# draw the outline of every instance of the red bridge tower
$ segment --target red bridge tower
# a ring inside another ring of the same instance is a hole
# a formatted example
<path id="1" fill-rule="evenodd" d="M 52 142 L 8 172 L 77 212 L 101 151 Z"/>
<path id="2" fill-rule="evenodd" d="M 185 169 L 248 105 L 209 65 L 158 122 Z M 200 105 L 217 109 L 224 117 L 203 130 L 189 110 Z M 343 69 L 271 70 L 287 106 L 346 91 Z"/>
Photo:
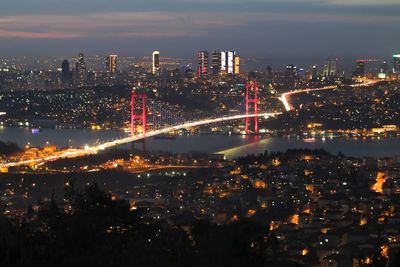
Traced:
<path id="1" fill-rule="evenodd" d="M 246 115 L 254 115 L 254 117 L 246 117 L 245 121 L 246 125 L 246 134 L 249 134 L 249 126 L 251 121 L 253 121 L 254 127 L 254 133 L 258 135 L 258 83 L 256 82 L 248 81 L 246 85 Z M 251 106 L 253 107 L 251 112 Z"/>
<path id="2" fill-rule="evenodd" d="M 142 134 L 145 135 L 146 133 L 146 95 L 147 94 L 143 93 L 132 92 L 131 95 L 131 134 L 132 136 L 137 134 L 136 127 L 137 129 L 136 121 L 140 121 L 142 128 Z M 136 113 L 138 108 L 139 109 L 141 113 Z M 137 101 L 139 102 L 139 106 L 137 106 Z"/>

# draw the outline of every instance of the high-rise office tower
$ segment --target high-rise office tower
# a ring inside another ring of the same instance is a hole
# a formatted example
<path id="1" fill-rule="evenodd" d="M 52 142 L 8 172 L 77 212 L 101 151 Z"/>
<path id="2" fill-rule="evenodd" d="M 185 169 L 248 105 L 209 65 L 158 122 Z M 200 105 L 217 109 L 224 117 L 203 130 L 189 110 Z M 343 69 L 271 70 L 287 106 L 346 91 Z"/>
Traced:
<path id="1" fill-rule="evenodd" d="M 400 54 L 394 54 L 393 57 L 393 73 L 398 74 L 400 74 Z"/>
<path id="2" fill-rule="evenodd" d="M 317 81 L 318 77 L 318 68 L 316 64 L 315 64 L 311 66 L 311 80 L 316 81 Z"/>
<path id="3" fill-rule="evenodd" d="M 390 70 L 388 63 L 386 61 L 382 61 L 378 71 L 378 78 L 382 79 L 386 79 L 388 77 Z"/>
<path id="4" fill-rule="evenodd" d="M 198 68 L 197 73 L 198 77 L 203 77 L 201 76 L 207 75 L 208 71 L 209 57 L 209 55 L 207 51 L 199 51 L 197 55 L 198 64 Z"/>
<path id="5" fill-rule="evenodd" d="M 216 75 L 220 73 L 221 67 L 221 58 L 222 52 L 218 51 L 213 51 L 212 56 L 212 73 Z"/>
<path id="6" fill-rule="evenodd" d="M 227 55 L 225 51 L 221 52 L 221 64 L 220 73 L 225 74 L 227 73 Z"/>
<path id="7" fill-rule="evenodd" d="M 335 77 L 336 77 L 336 75 L 337 69 L 336 71 L 337 65 L 337 60 L 335 59 L 328 59 L 324 66 L 323 76 L 327 79 L 331 79 Z"/>
<path id="8" fill-rule="evenodd" d="M 235 51 L 214 51 L 212 57 L 212 61 L 213 73 L 216 74 L 239 74 L 235 72 L 235 59 L 237 56 Z M 240 71 L 239 66 L 239 64 L 238 65 L 237 71 Z M 236 62 L 239 63 L 239 58 Z"/>
<path id="9" fill-rule="evenodd" d="M 389 66 L 387 62 L 385 61 L 383 61 L 379 69 L 380 74 L 381 73 L 388 74 L 389 72 Z"/>
<path id="10" fill-rule="evenodd" d="M 364 77 L 365 75 L 365 60 L 357 60 L 356 64 L 356 68 L 353 74 L 353 76 L 358 77 Z"/>
<path id="11" fill-rule="evenodd" d="M 109 55 L 106 60 L 107 70 L 111 75 L 115 75 L 117 71 L 118 56 L 116 55 Z"/>
<path id="12" fill-rule="evenodd" d="M 221 69 L 221 55 L 222 55 L 221 51 L 214 51 L 212 54 L 212 73 L 216 75 L 220 73 Z"/>
<path id="13" fill-rule="evenodd" d="M 154 51 L 152 54 L 152 73 L 155 74 L 159 72 L 160 68 L 160 52 L 158 51 Z"/>
<path id="14" fill-rule="evenodd" d="M 68 60 L 66 59 L 65 58 L 62 62 L 61 67 L 61 79 L 63 83 L 67 83 L 70 79 L 70 65 Z"/>
<path id="15" fill-rule="evenodd" d="M 225 51 L 226 55 L 226 72 L 229 74 L 234 74 L 234 65 L 236 53 L 235 51 Z"/>
<path id="16" fill-rule="evenodd" d="M 287 78 L 295 78 L 297 75 L 297 66 L 292 65 L 294 64 L 290 64 L 286 66 L 286 70 L 285 74 Z"/>
<path id="17" fill-rule="evenodd" d="M 86 83 L 86 68 L 85 64 L 84 55 L 83 53 L 79 53 L 78 57 L 77 68 L 78 78 L 78 82 L 79 86 L 84 86 Z"/>
<path id="18" fill-rule="evenodd" d="M 240 74 L 240 58 L 239 56 L 235 56 L 234 63 L 234 73 L 236 74 Z"/>

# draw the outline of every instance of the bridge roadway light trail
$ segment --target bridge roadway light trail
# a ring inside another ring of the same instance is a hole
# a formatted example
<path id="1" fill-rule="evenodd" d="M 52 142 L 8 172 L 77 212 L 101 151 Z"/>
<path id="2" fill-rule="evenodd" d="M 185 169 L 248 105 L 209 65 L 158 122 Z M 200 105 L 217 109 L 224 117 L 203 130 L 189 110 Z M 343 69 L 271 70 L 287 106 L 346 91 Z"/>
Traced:
<path id="1" fill-rule="evenodd" d="M 34 164 L 35 165 L 66 158 L 72 158 L 99 153 L 97 152 L 113 147 L 132 142 L 154 136 L 167 133 L 172 131 L 204 125 L 222 122 L 227 121 L 249 118 L 256 116 L 255 114 L 250 114 L 248 115 L 237 115 L 197 121 L 182 124 L 161 129 L 148 132 L 144 135 L 139 135 L 127 137 L 108 142 L 101 144 L 93 146 L 86 146 L 82 149 L 74 150 L 63 152 L 59 154 L 46 157 L 16 162 L 6 163 L 0 165 L 0 168 L 15 167 L 17 166 Z M 282 113 L 274 112 L 276 113 L 259 113 L 257 116 L 267 118 L 276 116 Z"/>

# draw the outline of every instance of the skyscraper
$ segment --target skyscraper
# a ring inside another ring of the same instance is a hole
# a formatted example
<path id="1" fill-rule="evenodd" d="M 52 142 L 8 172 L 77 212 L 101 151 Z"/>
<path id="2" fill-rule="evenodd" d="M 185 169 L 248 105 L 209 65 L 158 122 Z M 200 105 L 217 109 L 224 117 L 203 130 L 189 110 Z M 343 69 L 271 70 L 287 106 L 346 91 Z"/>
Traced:
<path id="1" fill-rule="evenodd" d="M 234 51 L 225 51 L 226 57 L 226 64 L 225 62 L 226 68 L 226 72 L 229 74 L 234 74 L 234 69 L 236 52 Z"/>
<path id="2" fill-rule="evenodd" d="M 318 66 L 315 64 L 314 63 L 311 67 L 311 80 L 313 81 L 317 81 L 318 79 Z"/>
<path id="3" fill-rule="evenodd" d="M 294 64 L 290 64 L 286 66 L 286 70 L 285 74 L 287 78 L 295 78 L 297 75 L 297 66 L 293 65 Z"/>
<path id="4" fill-rule="evenodd" d="M 337 60 L 335 59 L 328 59 L 324 66 L 323 76 L 326 79 L 330 80 L 336 77 Z"/>
<path id="5" fill-rule="evenodd" d="M 235 65 L 234 69 L 234 73 L 236 74 L 240 74 L 240 58 L 239 56 L 235 56 L 235 62 L 234 66 Z"/>
<path id="6" fill-rule="evenodd" d="M 235 72 L 235 69 L 240 72 L 239 65 L 239 58 L 237 61 L 237 69 L 235 64 L 237 55 L 235 51 L 214 51 L 212 55 L 212 63 L 213 73 L 216 74 L 222 73 L 223 74 L 239 74 Z"/>
<path id="7" fill-rule="evenodd" d="M 83 53 L 79 53 L 78 58 L 77 66 L 78 80 L 78 85 L 80 86 L 84 86 L 86 83 L 86 69 L 85 65 L 84 54 Z"/>
<path id="8" fill-rule="evenodd" d="M 379 76 L 377 77 L 381 79 L 385 79 L 387 78 L 390 71 L 388 70 L 390 69 L 388 63 L 386 61 L 382 61 L 377 75 Z"/>
<path id="9" fill-rule="evenodd" d="M 221 54 L 223 54 L 219 51 L 213 51 L 212 56 L 212 71 L 214 75 L 216 75 L 220 73 L 221 67 Z"/>
<path id="10" fill-rule="evenodd" d="M 66 59 L 65 58 L 62 62 L 61 67 L 61 79 L 64 84 L 68 82 L 70 79 L 70 65 L 68 60 Z"/>
<path id="11" fill-rule="evenodd" d="M 201 77 L 207 74 L 208 73 L 209 55 L 207 51 L 199 51 L 197 55 L 198 63 L 198 68 L 197 73 L 198 77 Z"/>
<path id="12" fill-rule="evenodd" d="M 160 68 L 160 60 L 159 62 L 160 52 L 158 51 L 154 51 L 152 54 L 152 73 L 155 74 L 159 72 Z"/>
<path id="13" fill-rule="evenodd" d="M 393 73 L 398 74 L 400 74 L 400 54 L 394 54 L 393 57 Z"/>
<path id="14" fill-rule="evenodd" d="M 117 71 L 118 56 L 116 55 L 110 55 L 107 57 L 106 64 L 107 70 L 111 75 L 115 75 Z"/>
<path id="15" fill-rule="evenodd" d="M 380 74 L 381 73 L 388 74 L 389 72 L 389 66 L 387 62 L 385 61 L 383 61 L 379 69 Z"/>
<path id="16" fill-rule="evenodd" d="M 354 72 L 353 71 L 353 76 L 358 77 L 364 77 L 365 75 L 365 60 L 357 60 L 356 64 L 356 68 Z"/>

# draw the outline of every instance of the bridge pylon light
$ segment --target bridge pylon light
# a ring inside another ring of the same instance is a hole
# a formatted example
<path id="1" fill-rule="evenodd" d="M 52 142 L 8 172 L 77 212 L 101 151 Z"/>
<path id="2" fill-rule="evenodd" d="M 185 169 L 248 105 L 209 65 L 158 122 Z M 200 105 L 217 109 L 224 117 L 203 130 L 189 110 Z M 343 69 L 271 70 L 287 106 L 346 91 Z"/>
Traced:
<path id="1" fill-rule="evenodd" d="M 246 85 L 246 111 L 245 128 L 246 134 L 249 134 L 250 130 L 249 128 L 250 126 L 250 122 L 253 121 L 254 127 L 254 134 L 258 134 L 259 131 L 258 126 L 258 91 L 259 87 L 257 82 L 248 81 Z M 250 119 L 249 115 L 254 115 Z"/>
<path id="2" fill-rule="evenodd" d="M 131 135 L 133 136 L 137 133 L 136 128 L 137 128 L 136 121 L 139 121 L 142 127 L 142 134 L 145 135 L 146 133 L 146 97 L 147 97 L 145 93 L 138 93 L 133 91 L 131 94 Z M 137 107 L 141 110 L 137 113 Z M 137 102 L 142 102 L 138 104 Z"/>

